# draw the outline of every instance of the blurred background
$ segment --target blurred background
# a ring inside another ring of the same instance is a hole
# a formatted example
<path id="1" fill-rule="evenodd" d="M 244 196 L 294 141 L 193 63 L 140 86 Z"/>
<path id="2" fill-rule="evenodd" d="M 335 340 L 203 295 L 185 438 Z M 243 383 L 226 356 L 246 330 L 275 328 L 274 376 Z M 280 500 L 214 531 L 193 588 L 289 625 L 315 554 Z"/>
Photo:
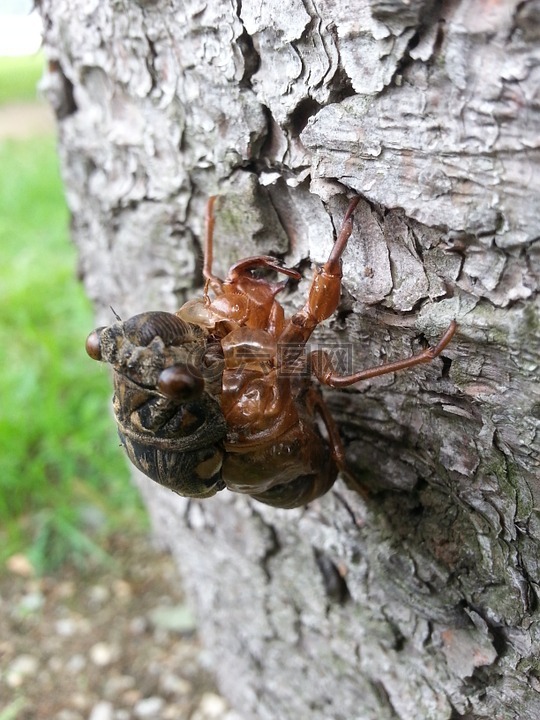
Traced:
<path id="1" fill-rule="evenodd" d="M 84 351 L 85 338 L 94 327 L 93 312 L 78 281 L 76 252 L 69 239 L 69 214 L 65 204 L 56 153 L 55 121 L 37 86 L 44 70 L 39 21 L 30 1 L 0 2 L 0 720 L 239 720 L 219 694 L 203 666 L 194 615 L 183 596 L 173 559 L 154 548 L 140 499 L 129 478 L 127 463 L 119 446 L 111 409 L 112 384 L 107 369 L 89 359 Z"/>
<path id="2" fill-rule="evenodd" d="M 0 348 L 0 570 L 18 564 L 39 575 L 53 570 L 66 561 L 82 566 L 91 559 L 103 561 L 110 536 L 116 533 L 144 531 L 146 520 L 137 494 L 129 480 L 127 467 L 118 445 L 110 409 L 111 383 L 106 370 L 88 359 L 84 350 L 85 337 L 94 325 L 92 310 L 76 277 L 76 253 L 69 240 L 69 216 L 64 200 L 55 147 L 55 124 L 50 110 L 37 89 L 44 69 L 40 19 L 29 0 L 0 0 Z"/>

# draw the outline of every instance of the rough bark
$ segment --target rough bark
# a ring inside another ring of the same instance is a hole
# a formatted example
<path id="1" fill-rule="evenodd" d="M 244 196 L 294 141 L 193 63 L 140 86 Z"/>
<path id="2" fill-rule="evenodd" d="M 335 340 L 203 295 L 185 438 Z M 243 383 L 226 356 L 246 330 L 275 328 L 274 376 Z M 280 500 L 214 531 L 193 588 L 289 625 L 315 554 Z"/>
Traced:
<path id="1" fill-rule="evenodd" d="M 178 498 L 139 477 L 157 532 L 176 557 L 198 612 L 211 663 L 224 692 L 245 717 L 276 719 L 441 720 L 458 717 L 532 720 L 540 717 L 539 514 L 539 243 L 540 125 L 538 95 L 540 72 L 540 3 L 532 1 L 312 0 L 223 2 L 219 0 L 41 0 L 51 67 L 44 81 L 59 118 L 59 144 L 82 276 L 101 325 L 111 320 L 110 305 L 123 317 L 148 309 L 173 309 L 202 288 L 200 242 L 206 197 L 217 192 L 225 197 L 216 225 L 217 269 L 222 275 L 233 260 L 259 253 L 280 253 L 290 265 L 324 260 L 351 190 L 362 196 L 344 266 L 344 294 L 340 313 L 318 336 L 325 341 L 352 343 L 355 368 L 411 353 L 422 337 L 433 341 L 455 316 L 460 332 L 443 357 L 430 366 L 326 394 L 346 442 L 349 464 L 371 490 L 366 500 L 338 482 L 332 492 L 303 510 L 282 512 L 225 492 L 203 503 Z M 307 281 L 285 299 L 290 308 L 300 305 Z"/>

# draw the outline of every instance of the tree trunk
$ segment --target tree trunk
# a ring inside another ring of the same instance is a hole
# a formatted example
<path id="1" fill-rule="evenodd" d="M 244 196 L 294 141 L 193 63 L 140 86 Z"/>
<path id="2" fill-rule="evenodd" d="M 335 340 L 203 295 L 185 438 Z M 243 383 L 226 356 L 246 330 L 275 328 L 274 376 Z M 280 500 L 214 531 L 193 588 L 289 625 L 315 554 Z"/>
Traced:
<path id="1" fill-rule="evenodd" d="M 318 334 L 319 341 L 352 348 L 352 364 L 356 369 L 407 355 L 440 335 L 453 317 L 460 323 L 456 339 L 432 365 L 364 382 L 347 390 L 325 392 L 345 442 L 349 467 L 370 488 L 365 499 L 338 481 L 331 492 L 302 510 L 277 510 L 226 491 L 203 503 L 180 498 L 138 476 L 157 533 L 174 553 L 199 614 L 201 631 L 220 687 L 246 719 L 442 720 L 456 717 L 531 720 L 540 717 L 539 512 L 539 247 L 540 124 L 538 108 L 540 5 L 539 1 L 315 0 L 225 2 L 221 0 L 41 0 L 50 68 L 44 82 L 58 115 L 60 153 L 84 282 L 101 324 L 111 324 L 110 305 L 123 317 L 149 309 L 173 310 L 201 291 L 201 240 L 207 196 L 217 193 L 224 197 L 216 222 L 216 272 L 223 276 L 232 262 L 254 254 L 276 254 L 305 271 L 306 280 L 284 299 L 289 311 L 302 305 L 310 273 L 304 260 L 324 261 L 349 197 L 362 196 L 344 263 L 344 289 L 340 311 Z"/>

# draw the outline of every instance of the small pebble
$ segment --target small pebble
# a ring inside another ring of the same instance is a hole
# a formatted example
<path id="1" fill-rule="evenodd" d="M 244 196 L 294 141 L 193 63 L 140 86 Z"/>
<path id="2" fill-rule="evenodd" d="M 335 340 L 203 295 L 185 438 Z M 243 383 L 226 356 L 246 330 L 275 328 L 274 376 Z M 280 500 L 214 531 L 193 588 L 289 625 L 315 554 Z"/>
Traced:
<path id="1" fill-rule="evenodd" d="M 113 584 L 113 591 L 115 596 L 119 599 L 124 601 L 132 598 L 133 592 L 131 585 L 127 581 L 120 579 L 116 579 Z"/>
<path id="2" fill-rule="evenodd" d="M 74 581 L 69 580 L 65 580 L 55 585 L 54 592 L 55 597 L 59 599 L 68 599 L 74 596 L 76 591 L 76 585 Z"/>
<path id="3" fill-rule="evenodd" d="M 136 683 L 135 678 L 127 675 L 117 675 L 110 678 L 105 682 L 104 689 L 104 694 L 106 697 L 115 698 L 134 687 Z"/>
<path id="4" fill-rule="evenodd" d="M 126 705 L 130 706 L 134 706 L 141 698 L 142 694 L 138 689 L 134 688 L 124 692 L 121 698 L 121 702 Z"/>
<path id="5" fill-rule="evenodd" d="M 89 720 L 114 720 L 114 707 L 110 702 L 102 701 L 96 704 L 92 709 L 89 716 Z"/>
<path id="6" fill-rule="evenodd" d="M 104 667 L 111 664 L 118 656 L 117 650 L 111 645 L 105 642 L 98 642 L 91 647 L 89 652 L 90 658 L 94 664 L 100 667 Z"/>
<path id="7" fill-rule="evenodd" d="M 10 665 L 6 674 L 6 682 L 11 688 L 19 687 L 23 683 L 25 679 L 33 676 L 37 673 L 39 665 L 38 659 L 31 655 L 27 654 L 22 654 L 15 658 Z"/>
<path id="8" fill-rule="evenodd" d="M 48 669 L 54 674 L 58 675 L 62 670 L 64 666 L 63 660 L 59 657 L 55 655 L 50 657 L 47 664 Z"/>
<path id="9" fill-rule="evenodd" d="M 222 720 L 242 720 L 241 716 L 233 710 L 230 710 L 224 715 Z"/>
<path id="10" fill-rule="evenodd" d="M 70 698 L 70 703 L 76 708 L 80 710 L 87 710 L 91 703 L 91 699 L 83 692 L 74 692 Z"/>
<path id="11" fill-rule="evenodd" d="M 26 556 L 22 554 L 13 554 L 6 562 L 7 569 L 14 574 L 24 577 L 31 577 L 34 573 L 34 567 Z"/>
<path id="12" fill-rule="evenodd" d="M 160 720 L 178 720 L 182 718 L 188 717 L 188 713 L 189 701 L 187 704 L 181 705 L 177 703 L 167 705 L 161 713 Z"/>
<path id="13" fill-rule="evenodd" d="M 20 599 L 17 609 L 19 615 L 23 616 L 35 613 L 41 609 L 45 602 L 45 598 L 42 592 L 36 591 L 37 592 L 32 592 L 25 595 Z"/>
<path id="14" fill-rule="evenodd" d="M 67 709 L 63 709 L 54 716 L 54 720 L 83 720 L 82 716 L 77 712 Z"/>
<path id="15" fill-rule="evenodd" d="M 165 694 L 173 694 L 179 696 L 188 695 L 192 690 L 192 684 L 186 679 L 169 672 L 166 672 L 160 675 L 159 680 L 160 690 Z"/>
<path id="16" fill-rule="evenodd" d="M 74 635 L 76 631 L 76 625 L 75 621 L 71 618 L 63 618 L 56 621 L 55 624 L 55 629 L 57 634 L 63 637 L 69 637 Z"/>
<path id="17" fill-rule="evenodd" d="M 148 613 L 149 620 L 156 629 L 173 631 L 181 634 L 194 632 L 196 628 L 196 620 L 194 614 L 188 606 L 184 605 L 178 605 L 176 606 L 160 606 L 156 607 Z"/>
<path id="18" fill-rule="evenodd" d="M 165 704 L 164 698 L 153 696 L 141 700 L 134 706 L 134 715 L 140 720 L 153 720 L 158 717 Z"/>
<path id="19" fill-rule="evenodd" d="M 129 629 L 132 635 L 141 635 L 147 630 L 148 624 L 147 620 L 142 616 L 135 616 L 130 622 Z"/>
<path id="20" fill-rule="evenodd" d="M 226 701 L 220 696 L 215 693 L 207 692 L 202 695 L 202 696 L 197 709 L 193 715 L 193 720 L 221 720 L 228 708 Z"/>
<path id="21" fill-rule="evenodd" d="M 109 600 L 110 596 L 110 592 L 108 588 L 102 585 L 95 585 L 89 589 L 89 598 L 92 603 L 99 605 L 103 605 Z"/>
<path id="22" fill-rule="evenodd" d="M 115 712 L 114 716 L 114 720 L 131 720 L 131 715 L 129 711 L 125 709 L 117 709 Z M 175 718 L 175 720 L 180 720 L 177 718 Z"/>
<path id="23" fill-rule="evenodd" d="M 95 532 L 100 530 L 105 526 L 107 521 L 105 513 L 99 508 L 93 505 L 83 505 L 78 508 L 78 510 L 82 521 L 87 528 Z"/>
<path id="24" fill-rule="evenodd" d="M 78 674 L 86 667 L 87 661 L 83 654 L 77 653 L 69 658 L 65 666 L 66 671 L 72 674 Z"/>

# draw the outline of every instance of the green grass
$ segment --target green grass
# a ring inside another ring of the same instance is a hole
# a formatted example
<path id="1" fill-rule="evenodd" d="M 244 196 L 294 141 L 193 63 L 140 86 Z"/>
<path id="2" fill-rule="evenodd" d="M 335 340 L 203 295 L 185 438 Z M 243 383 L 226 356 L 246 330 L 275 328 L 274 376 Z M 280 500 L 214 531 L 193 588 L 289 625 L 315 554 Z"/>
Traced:
<path id="1" fill-rule="evenodd" d="M 48 571 L 67 559 L 84 560 L 89 553 L 98 553 L 96 543 L 110 532 L 144 526 L 144 516 L 136 492 L 129 482 L 127 467 L 118 445 L 110 412 L 111 381 L 106 371 L 85 356 L 84 339 L 94 323 L 91 309 L 75 277 L 76 255 L 68 240 L 68 218 L 57 167 L 53 138 L 41 137 L 25 141 L 0 141 L 0 344 L 1 350 L 0 399 L 0 563 L 15 552 L 27 552 L 38 571 Z"/>
<path id="2" fill-rule="evenodd" d="M 40 52 L 34 55 L 19 57 L 0 57 L 0 104 L 11 102 L 36 101 L 38 95 L 36 86 L 42 74 L 44 59 Z"/>

